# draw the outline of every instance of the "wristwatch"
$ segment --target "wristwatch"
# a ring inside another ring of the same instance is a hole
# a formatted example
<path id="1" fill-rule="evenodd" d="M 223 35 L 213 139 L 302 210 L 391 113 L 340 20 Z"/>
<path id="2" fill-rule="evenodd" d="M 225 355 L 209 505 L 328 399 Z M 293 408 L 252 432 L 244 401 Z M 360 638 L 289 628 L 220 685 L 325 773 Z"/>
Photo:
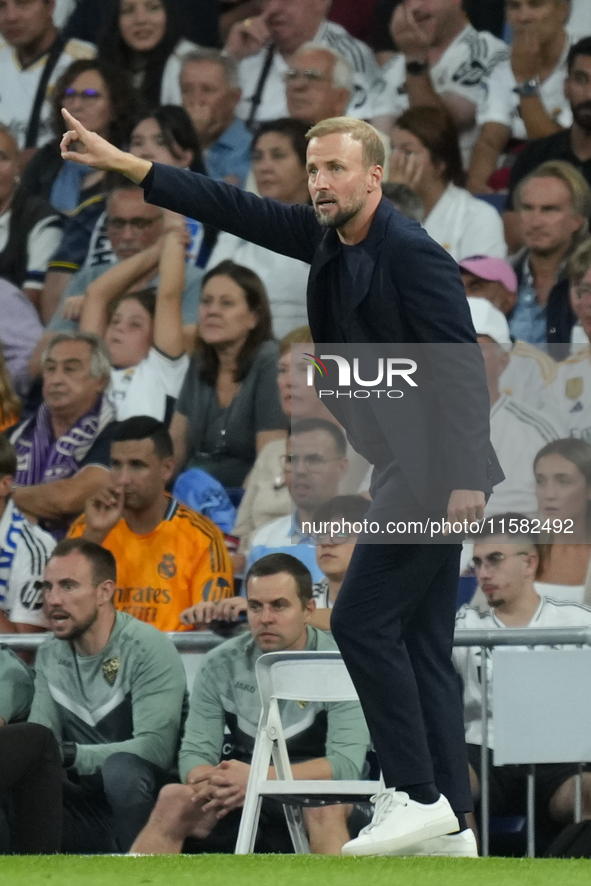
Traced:
<path id="1" fill-rule="evenodd" d="M 406 74 L 413 76 L 420 76 L 427 72 L 429 68 L 429 63 L 425 60 L 408 60 L 406 63 Z"/>
<path id="2" fill-rule="evenodd" d="M 519 84 L 514 89 L 514 91 L 520 98 L 527 97 L 539 96 L 540 84 L 539 76 L 536 76 Z"/>

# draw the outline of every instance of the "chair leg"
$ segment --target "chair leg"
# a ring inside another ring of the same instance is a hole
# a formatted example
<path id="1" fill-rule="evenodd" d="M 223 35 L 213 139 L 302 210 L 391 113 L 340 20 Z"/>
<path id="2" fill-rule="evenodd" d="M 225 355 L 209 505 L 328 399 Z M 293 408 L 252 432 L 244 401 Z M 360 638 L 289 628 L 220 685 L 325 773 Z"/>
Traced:
<path id="1" fill-rule="evenodd" d="M 267 780 L 273 742 L 267 735 L 266 728 L 259 733 L 254 749 L 236 846 L 234 854 L 246 854 L 254 852 L 254 848 L 260 815 L 262 798 L 259 792 L 261 783 Z"/>
<path id="2" fill-rule="evenodd" d="M 311 854 L 310 847 L 305 828 L 301 809 L 288 805 L 284 805 L 284 812 L 294 849 L 297 854 Z"/>

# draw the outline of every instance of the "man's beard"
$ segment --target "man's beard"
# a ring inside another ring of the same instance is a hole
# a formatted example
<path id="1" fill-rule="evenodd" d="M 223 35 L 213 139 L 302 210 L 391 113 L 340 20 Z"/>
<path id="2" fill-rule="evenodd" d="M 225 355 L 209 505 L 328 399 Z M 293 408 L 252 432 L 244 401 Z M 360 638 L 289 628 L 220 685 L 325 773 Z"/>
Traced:
<path id="1" fill-rule="evenodd" d="M 72 641 L 78 639 L 86 633 L 98 619 L 99 610 L 97 608 L 89 617 L 85 622 L 74 625 L 67 634 L 58 637 L 58 639 L 66 641 Z"/>
<path id="2" fill-rule="evenodd" d="M 364 205 L 364 201 L 359 201 L 346 209 L 339 209 L 335 216 L 331 217 L 319 214 L 315 207 L 316 216 L 321 226 L 329 228 L 334 228 L 338 229 L 342 227 L 358 214 Z"/>
<path id="3" fill-rule="evenodd" d="M 574 120 L 580 128 L 591 134 L 591 101 L 585 101 L 576 106 L 571 106 Z"/>

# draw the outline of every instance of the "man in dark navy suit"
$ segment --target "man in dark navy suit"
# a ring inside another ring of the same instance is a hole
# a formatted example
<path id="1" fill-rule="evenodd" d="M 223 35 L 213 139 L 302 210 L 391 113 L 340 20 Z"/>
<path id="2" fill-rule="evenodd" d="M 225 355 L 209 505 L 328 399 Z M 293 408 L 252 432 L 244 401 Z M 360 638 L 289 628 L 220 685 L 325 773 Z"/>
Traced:
<path id="1" fill-rule="evenodd" d="M 312 265 L 308 285 L 308 313 L 315 341 L 339 345 L 408 343 L 412 346 L 462 347 L 461 359 L 454 349 L 438 360 L 425 356 L 432 369 L 420 396 L 410 399 L 404 423 L 396 412 L 372 406 L 357 410 L 356 402 L 334 399 L 333 411 L 345 426 L 353 445 L 375 465 L 369 520 L 445 516 L 452 522 L 481 520 L 486 497 L 503 477 L 490 445 L 485 375 L 457 265 L 416 223 L 402 217 L 381 194 L 384 152 L 378 133 L 366 123 L 341 117 L 321 122 L 309 132 L 307 165 L 312 206 L 280 204 L 183 170 L 151 163 L 119 151 L 63 112 L 70 129 L 62 141 L 62 157 L 102 169 L 116 169 L 143 186 L 148 200 Z M 475 855 L 477 847 L 464 815 L 472 810 L 459 684 L 451 661 L 460 548 L 457 539 L 430 545 L 404 535 L 401 544 L 373 544 L 368 536 L 358 543 L 332 616 L 332 629 L 358 692 L 382 769 L 386 789 L 377 796 L 373 822 L 343 848 L 344 855 L 400 854 Z"/>

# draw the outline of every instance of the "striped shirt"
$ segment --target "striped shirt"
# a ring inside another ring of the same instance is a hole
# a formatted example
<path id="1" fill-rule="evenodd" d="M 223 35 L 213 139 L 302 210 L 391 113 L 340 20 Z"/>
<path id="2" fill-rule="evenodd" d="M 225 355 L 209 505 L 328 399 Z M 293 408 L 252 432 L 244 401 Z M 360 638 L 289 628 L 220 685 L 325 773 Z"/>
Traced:
<path id="1" fill-rule="evenodd" d="M 13 502 L 9 500 L 0 519 L 0 609 L 12 623 L 29 624 L 44 627 L 46 623 L 42 607 L 43 603 L 41 585 L 46 565 L 56 544 L 52 536 L 36 525 L 31 523 L 22 515 Z"/>

